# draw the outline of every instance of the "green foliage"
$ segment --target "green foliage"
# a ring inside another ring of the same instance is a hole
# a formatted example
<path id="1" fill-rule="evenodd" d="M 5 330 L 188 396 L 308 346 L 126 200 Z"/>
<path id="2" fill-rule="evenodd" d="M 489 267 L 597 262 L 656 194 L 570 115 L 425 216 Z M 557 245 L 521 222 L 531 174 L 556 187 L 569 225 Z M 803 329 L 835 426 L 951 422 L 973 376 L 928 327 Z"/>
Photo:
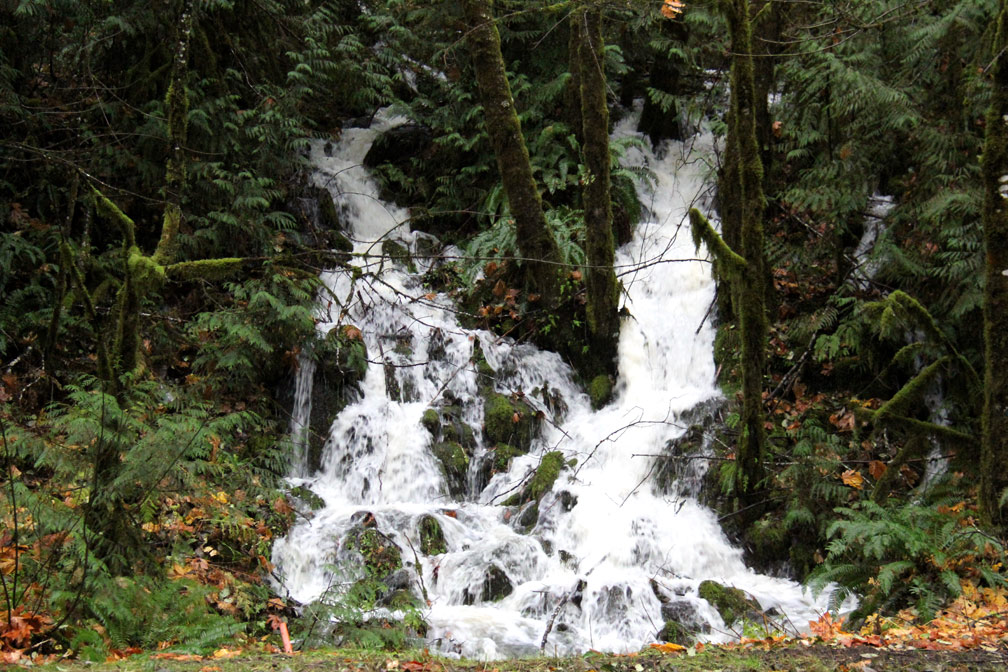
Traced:
<path id="1" fill-rule="evenodd" d="M 318 282 L 314 277 L 301 277 L 280 267 L 262 277 L 227 284 L 231 299 L 227 306 L 196 315 L 189 328 L 190 335 L 202 345 L 190 364 L 195 375 L 208 378 L 209 387 L 220 388 L 233 393 L 246 393 L 258 383 L 276 380 L 282 372 L 283 355 L 314 335 L 314 300 Z"/>
<path id="2" fill-rule="evenodd" d="M 883 507 L 869 500 L 836 510 L 841 516 L 826 532 L 831 539 L 825 561 L 810 577 L 809 584 L 816 593 L 829 588 L 831 609 L 836 610 L 849 595 L 860 595 L 864 598 L 854 617 L 863 617 L 874 612 L 891 613 L 907 606 L 913 606 L 924 620 L 932 618 L 941 604 L 960 594 L 960 581 L 978 577 L 991 586 L 1008 586 L 1000 560 L 1005 552 L 1000 542 L 979 530 L 961 503 L 951 506 L 911 502 Z"/>
<path id="3" fill-rule="evenodd" d="M 361 571 L 346 567 L 330 567 L 333 577 L 327 590 L 318 600 L 306 606 L 302 615 L 293 625 L 292 636 L 300 637 L 306 646 L 332 645 L 360 647 L 366 649 L 405 649 L 427 630 L 417 598 L 408 591 L 391 589 L 369 570 Z"/>
<path id="4" fill-rule="evenodd" d="M 171 643 L 170 651 L 203 654 L 208 654 L 244 631 L 245 625 L 215 611 L 209 604 L 214 588 L 186 579 L 159 582 L 146 577 L 129 578 L 119 577 L 96 586 L 86 601 L 85 607 L 106 632 L 108 648 L 124 648 L 131 646 L 154 650 L 163 642 Z M 85 659 L 104 659 L 105 652 L 83 629 L 77 636 L 75 644 L 84 646 L 81 652 Z"/>

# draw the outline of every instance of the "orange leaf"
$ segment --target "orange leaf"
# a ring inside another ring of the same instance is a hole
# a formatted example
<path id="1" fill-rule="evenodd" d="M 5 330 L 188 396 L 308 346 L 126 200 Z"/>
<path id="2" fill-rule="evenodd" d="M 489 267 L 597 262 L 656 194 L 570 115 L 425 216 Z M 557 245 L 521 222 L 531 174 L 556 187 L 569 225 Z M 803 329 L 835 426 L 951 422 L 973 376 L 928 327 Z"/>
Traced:
<path id="1" fill-rule="evenodd" d="M 678 16 L 683 12 L 685 5 L 681 0 L 664 0 L 664 1 L 661 11 L 662 15 L 668 18 L 674 18 Z"/>
<path id="2" fill-rule="evenodd" d="M 873 479 L 878 480 L 886 472 L 888 468 L 886 464 L 878 460 L 872 460 L 869 464 L 868 470 Z"/>
<path id="3" fill-rule="evenodd" d="M 675 653 L 685 651 L 688 647 L 673 643 L 651 643 L 650 648 L 666 653 Z"/>
<path id="4" fill-rule="evenodd" d="M 847 470 L 841 475 L 841 479 L 845 485 L 857 489 L 861 489 L 863 486 L 864 480 L 860 472 L 853 470 Z"/>

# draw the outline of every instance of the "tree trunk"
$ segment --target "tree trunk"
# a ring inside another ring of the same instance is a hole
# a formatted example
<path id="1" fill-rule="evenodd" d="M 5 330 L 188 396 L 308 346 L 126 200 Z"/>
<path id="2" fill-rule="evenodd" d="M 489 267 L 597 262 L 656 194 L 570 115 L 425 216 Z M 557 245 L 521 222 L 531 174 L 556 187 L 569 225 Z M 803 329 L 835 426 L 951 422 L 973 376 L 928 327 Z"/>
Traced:
<path id="1" fill-rule="evenodd" d="M 486 125 L 494 151 L 511 212 L 516 224 L 517 241 L 530 290 L 540 293 L 545 306 L 552 304 L 558 293 L 558 274 L 561 257 L 557 243 L 548 229 L 542 207 L 541 197 L 534 180 L 529 156 L 516 111 L 501 52 L 499 34 L 493 20 L 490 0 L 463 0 L 462 5 L 469 28 L 468 38 L 483 106 Z"/>
<path id="2" fill-rule="evenodd" d="M 721 0 L 728 24 L 732 57 L 730 88 L 731 92 L 726 161 L 721 180 L 722 213 L 730 212 L 736 218 L 738 241 L 734 246 L 727 235 L 722 239 L 697 210 L 690 211 L 694 240 L 704 242 L 715 258 L 719 272 L 732 288 L 734 314 L 739 320 L 741 336 L 741 392 L 742 396 L 741 431 L 736 448 L 736 477 L 733 485 L 743 506 L 752 505 L 765 477 L 766 440 L 762 394 L 768 328 L 764 279 L 766 272 L 763 244 L 763 218 L 764 210 L 763 173 L 756 133 L 755 87 L 753 65 L 749 0 Z"/>
<path id="3" fill-rule="evenodd" d="M 569 27 L 568 52 L 568 66 L 570 73 L 570 77 L 564 88 L 564 117 L 579 143 L 583 142 L 582 114 L 581 103 L 581 79 L 579 51 L 581 40 L 581 23 L 578 19 L 580 12 L 571 12 L 570 18 L 567 23 Z"/>
<path id="4" fill-rule="evenodd" d="M 610 193 L 609 116 L 607 107 L 600 9 L 590 8 L 572 14 L 580 26 L 579 32 L 581 39 L 578 51 L 581 86 L 581 107 L 583 134 L 583 152 L 587 173 L 583 194 L 586 232 L 586 307 L 592 357 L 590 375 L 615 374 L 619 326 L 618 307 L 619 291 L 613 265 L 614 247 Z"/>
<path id="5" fill-rule="evenodd" d="M 999 503 L 1002 491 L 1008 484 L 1008 54 L 1008 0 L 1001 0 L 993 49 L 995 56 L 992 96 L 986 120 L 986 133 L 982 164 L 985 193 L 983 223 L 985 250 L 984 328 L 985 358 L 983 424 L 980 472 L 980 500 L 982 517 L 985 523 L 1002 530 L 1008 527 L 1008 516 Z"/>

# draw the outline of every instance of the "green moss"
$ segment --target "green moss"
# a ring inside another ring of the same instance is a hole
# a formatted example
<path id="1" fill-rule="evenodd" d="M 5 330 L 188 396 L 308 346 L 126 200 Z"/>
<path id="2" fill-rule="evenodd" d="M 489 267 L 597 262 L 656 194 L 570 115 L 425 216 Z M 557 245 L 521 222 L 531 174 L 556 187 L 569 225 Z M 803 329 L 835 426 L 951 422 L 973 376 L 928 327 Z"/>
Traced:
<path id="1" fill-rule="evenodd" d="M 536 429 L 535 415 L 530 407 L 522 400 L 499 394 L 491 393 L 484 406 L 484 432 L 489 442 L 495 444 L 508 444 L 522 453 L 528 452 Z"/>
<path id="2" fill-rule="evenodd" d="M 487 361 L 478 338 L 474 343 L 471 361 L 475 366 L 477 377 L 477 384 L 481 390 L 491 391 L 496 372 L 493 368 Z"/>
<path id="3" fill-rule="evenodd" d="M 382 255 L 403 266 L 411 273 L 416 273 L 416 267 L 412 258 L 407 248 L 403 244 L 390 240 L 385 240 L 382 244 Z"/>
<path id="4" fill-rule="evenodd" d="M 693 643 L 695 638 L 692 632 L 685 626 L 678 622 L 673 620 L 665 621 L 664 626 L 658 634 L 657 638 L 662 641 L 677 644 L 683 646 L 689 646 Z"/>
<path id="5" fill-rule="evenodd" d="M 352 325 L 345 325 L 341 328 L 330 330 L 318 348 L 318 362 L 332 379 L 339 380 L 344 384 L 355 384 L 362 380 L 366 373 L 368 365 L 368 352 L 359 329 Z"/>
<path id="6" fill-rule="evenodd" d="M 476 441 L 474 433 L 471 427 L 466 423 L 458 419 L 454 419 L 442 427 L 443 436 L 446 441 L 450 441 L 457 442 L 465 448 L 469 450 L 473 449 L 476 445 Z"/>
<path id="7" fill-rule="evenodd" d="M 453 442 L 438 442 L 432 448 L 433 454 L 439 462 L 451 495 L 456 498 L 463 495 L 465 491 L 466 476 L 469 463 L 469 457 L 459 443 Z"/>
<path id="8" fill-rule="evenodd" d="M 552 451 L 544 455 L 528 487 L 528 491 L 531 498 L 538 500 L 547 492 L 551 489 L 559 474 L 564 465 L 563 454 L 559 451 Z"/>
<path id="9" fill-rule="evenodd" d="M 499 443 L 494 448 L 493 467 L 495 471 L 500 472 L 506 471 L 509 467 L 511 460 L 515 457 L 524 453 L 505 443 Z"/>
<path id="10" fill-rule="evenodd" d="M 447 548 L 442 529 L 437 519 L 430 515 L 424 515 L 420 520 L 419 527 L 420 550 L 426 555 L 438 555 L 446 552 Z"/>
<path id="11" fill-rule="evenodd" d="M 425 410 L 421 419 L 421 424 L 434 436 L 438 436 L 440 429 L 440 418 L 437 411 L 431 407 Z"/>
<path id="12" fill-rule="evenodd" d="M 728 587 L 711 580 L 706 580 L 701 583 L 698 589 L 698 596 L 707 601 L 717 610 L 725 624 L 729 626 L 743 619 L 758 620 L 762 617 L 762 610 L 759 604 L 740 589 L 732 587 Z"/>
<path id="13" fill-rule="evenodd" d="M 402 561 L 399 547 L 386 535 L 374 528 L 367 528 L 358 532 L 353 544 L 363 557 L 365 566 L 370 574 L 375 577 L 383 577 L 388 575 L 402 567 Z"/>
<path id="14" fill-rule="evenodd" d="M 311 511 L 317 511 L 324 507 L 325 503 L 323 499 L 306 486 L 301 485 L 291 489 L 290 494 L 302 501 L 308 506 Z"/>
<path id="15" fill-rule="evenodd" d="M 601 374 L 594 377 L 589 384 L 588 391 L 593 409 L 599 409 L 608 404 L 612 397 L 613 385 L 612 380 L 608 374 Z"/>

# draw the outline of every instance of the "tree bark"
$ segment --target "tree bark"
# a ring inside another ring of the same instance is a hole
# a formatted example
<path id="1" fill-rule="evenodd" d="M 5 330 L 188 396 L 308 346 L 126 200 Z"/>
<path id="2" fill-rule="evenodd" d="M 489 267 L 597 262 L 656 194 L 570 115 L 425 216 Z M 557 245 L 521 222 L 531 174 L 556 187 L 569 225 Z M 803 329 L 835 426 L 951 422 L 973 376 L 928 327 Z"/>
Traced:
<path id="1" fill-rule="evenodd" d="M 584 186 L 584 204 L 586 239 L 586 308 L 592 356 L 592 375 L 615 374 L 619 326 L 617 281 L 613 267 L 614 245 L 612 222 L 609 138 L 609 117 L 607 105 L 600 9 L 588 8 L 574 13 L 572 17 L 577 19 L 581 39 L 578 51 L 581 86 L 580 90 L 583 134 L 583 154 L 588 174 Z"/>
<path id="2" fill-rule="evenodd" d="M 991 103 L 987 115 L 982 165 L 985 195 L 982 221 L 985 247 L 984 331 L 985 357 L 983 428 L 980 467 L 980 501 L 982 518 L 986 524 L 1001 530 L 1008 528 L 1008 515 L 999 502 L 1002 492 L 1008 485 L 1008 54 L 1008 0 L 1000 0 L 993 51 L 995 57 Z"/>
<path id="3" fill-rule="evenodd" d="M 736 447 L 736 475 L 734 488 L 743 506 L 751 505 L 765 478 L 766 439 L 762 396 L 766 341 L 768 336 L 765 283 L 766 265 L 763 246 L 763 221 L 764 209 L 763 172 L 756 132 L 755 86 L 753 65 L 750 8 L 749 0 L 722 0 L 721 4 L 729 26 L 731 55 L 730 100 L 726 162 L 721 179 L 722 214 L 731 213 L 738 232 L 731 230 L 732 222 L 725 222 L 725 238 L 720 237 L 698 210 L 690 212 L 694 241 L 705 243 L 715 258 L 719 273 L 732 289 L 733 311 L 739 322 L 741 335 L 741 431 Z M 737 233 L 737 242 L 732 244 L 728 232 Z"/>
<path id="4" fill-rule="evenodd" d="M 740 490 L 745 501 L 763 482 L 766 445 L 762 399 L 762 387 L 768 326 L 765 309 L 766 301 L 764 279 L 766 275 L 763 234 L 763 218 L 765 203 L 763 188 L 763 171 L 756 131 L 755 89 L 749 0 L 725 0 L 732 46 L 731 97 L 739 164 L 738 175 L 741 212 L 741 252 L 747 263 L 746 281 L 742 281 L 738 294 L 741 305 L 736 308 L 740 319 L 742 343 L 742 385 L 743 403 L 742 432 L 737 451 L 741 477 Z"/>
<path id="5" fill-rule="evenodd" d="M 485 120 L 512 215 L 515 221 L 518 245 L 530 290 L 541 294 L 544 305 L 551 306 L 558 293 L 558 276 L 561 257 L 558 245 L 549 231 L 543 211 L 541 197 L 534 180 L 528 152 L 516 111 L 501 52 L 499 34 L 493 20 L 490 0 L 463 0 L 462 5 L 469 28 L 468 39 L 484 111 Z"/>

